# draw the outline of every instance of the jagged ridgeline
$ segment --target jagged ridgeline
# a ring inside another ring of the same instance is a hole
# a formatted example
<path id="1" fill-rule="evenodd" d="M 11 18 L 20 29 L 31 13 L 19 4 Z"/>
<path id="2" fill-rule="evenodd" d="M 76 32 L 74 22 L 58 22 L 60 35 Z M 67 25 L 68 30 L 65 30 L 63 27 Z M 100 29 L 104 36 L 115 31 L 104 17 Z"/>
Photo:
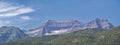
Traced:
<path id="1" fill-rule="evenodd" d="M 3 44 L 0 45 L 120 45 L 120 26 L 117 27 L 115 27 L 111 29 L 97 29 L 99 28 L 89 29 L 79 30 L 68 34 L 62 35 L 56 35 L 48 36 L 40 37 L 26 38 L 26 39 L 15 42 L 11 42 Z"/>
<path id="2" fill-rule="evenodd" d="M 28 39 L 29 40 L 32 36 L 33 39 L 32 40 L 36 39 L 36 37 L 38 37 L 37 40 L 39 37 L 40 41 L 41 43 L 42 41 L 41 40 L 41 36 L 43 40 L 44 38 L 45 40 L 50 38 L 51 39 L 47 42 L 51 43 L 49 42 L 54 42 L 53 40 L 56 39 L 57 40 L 57 38 L 55 37 L 60 37 L 58 38 L 63 37 L 65 36 L 63 35 L 68 36 L 66 35 L 76 34 L 77 32 L 75 34 L 75 31 L 79 31 L 78 32 L 80 31 L 80 34 L 82 34 L 84 38 L 84 35 L 91 36 L 95 37 L 94 36 L 98 37 L 96 36 L 97 32 L 100 32 L 104 30 L 102 29 L 109 30 L 114 27 L 113 26 L 107 19 L 99 18 L 97 18 L 93 20 L 87 23 L 85 23 L 75 20 L 67 20 L 61 21 L 49 20 L 42 24 L 40 27 L 30 30 L 27 31 L 19 29 L 19 28 L 12 26 L 4 26 L 0 28 L 0 43 L 5 43 L 12 42 L 20 40 L 24 40 Z M 82 37 L 81 35 L 77 35 L 77 36 Z M 73 37 L 76 35 L 72 35 Z M 61 39 L 59 40 L 63 40 L 65 39 Z M 97 28 L 99 29 L 94 29 Z M 58 36 L 54 36 L 55 35 L 56 35 Z M 55 43 L 56 42 L 58 41 L 55 41 Z M 85 34 L 84 32 L 85 30 Z M 93 39 L 95 39 L 94 37 Z M 30 43 L 32 43 L 31 41 Z M 89 33 L 91 34 L 88 34 Z M 52 36 L 54 37 L 51 37 Z"/>
<path id="3" fill-rule="evenodd" d="M 102 18 L 97 18 L 87 23 L 84 23 L 77 20 L 70 20 L 58 21 L 52 20 L 48 20 L 39 27 L 35 29 L 33 29 L 29 31 L 28 31 L 25 33 L 33 37 L 36 36 L 41 36 L 50 35 L 54 35 L 65 34 L 81 29 L 94 28 L 108 29 L 110 29 L 114 26 L 106 19 Z"/>

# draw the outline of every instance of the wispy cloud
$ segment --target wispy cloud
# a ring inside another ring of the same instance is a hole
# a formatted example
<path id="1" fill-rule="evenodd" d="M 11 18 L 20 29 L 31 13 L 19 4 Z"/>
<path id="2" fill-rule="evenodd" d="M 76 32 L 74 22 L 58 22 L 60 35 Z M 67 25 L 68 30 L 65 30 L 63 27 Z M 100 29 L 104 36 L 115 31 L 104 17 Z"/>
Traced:
<path id="1" fill-rule="evenodd" d="M 21 25 L 22 22 L 22 24 L 28 20 L 31 20 L 32 18 L 26 15 L 27 16 L 21 14 L 24 14 L 34 12 L 34 9 L 30 7 L 24 5 L 20 5 L 15 3 L 7 2 L 0 1 L 0 26 L 4 26 L 13 25 Z M 18 18 L 15 17 L 18 16 Z M 19 19 L 20 16 L 20 21 Z M 10 18 L 9 19 L 9 17 L 10 17 Z"/>
<path id="2" fill-rule="evenodd" d="M 0 2 L 0 17 L 3 17 L 1 18 L 6 17 L 12 17 L 16 16 L 27 13 L 30 13 L 34 11 L 32 8 L 21 5 L 13 5 L 12 3 L 4 2 Z"/>
<path id="3" fill-rule="evenodd" d="M 17 9 L 16 10 L 4 13 L 2 13 L 1 12 L 0 17 L 10 17 L 17 16 L 22 14 L 29 13 L 33 11 L 31 8 L 27 7 L 23 8 Z"/>
<path id="4" fill-rule="evenodd" d="M 30 20 L 32 19 L 28 16 L 24 16 L 20 17 L 22 20 Z"/>

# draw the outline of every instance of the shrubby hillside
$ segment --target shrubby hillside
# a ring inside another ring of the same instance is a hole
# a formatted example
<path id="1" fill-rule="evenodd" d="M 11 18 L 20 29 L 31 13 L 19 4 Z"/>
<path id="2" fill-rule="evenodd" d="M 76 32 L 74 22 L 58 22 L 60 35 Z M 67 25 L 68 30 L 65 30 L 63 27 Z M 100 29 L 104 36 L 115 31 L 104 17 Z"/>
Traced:
<path id="1" fill-rule="evenodd" d="M 111 29 L 98 29 L 96 28 L 92 29 L 88 29 L 76 31 L 68 34 L 62 35 L 56 35 L 50 36 L 38 37 L 28 38 L 21 40 L 20 40 L 16 42 L 11 42 L 3 44 L 0 45 L 120 45 L 120 26 L 117 27 L 115 27 Z"/>

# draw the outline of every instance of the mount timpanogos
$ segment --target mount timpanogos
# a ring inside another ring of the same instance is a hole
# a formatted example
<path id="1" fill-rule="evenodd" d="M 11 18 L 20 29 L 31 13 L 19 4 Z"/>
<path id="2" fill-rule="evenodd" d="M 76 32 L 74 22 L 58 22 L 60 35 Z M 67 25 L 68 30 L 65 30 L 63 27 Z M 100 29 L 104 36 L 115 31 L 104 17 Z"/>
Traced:
<path id="1" fill-rule="evenodd" d="M 57 35 L 70 33 L 74 31 L 85 29 L 90 28 L 97 28 L 106 29 L 110 29 L 114 26 L 106 19 L 102 18 L 97 18 L 87 23 L 85 23 L 75 20 L 66 20 L 62 21 L 48 20 L 39 27 L 38 28 L 27 31 L 22 30 L 13 26 L 4 26 L 0 28 L 0 43 L 8 42 L 13 41 L 19 40 L 23 39 L 27 37 L 37 37 L 49 35 Z"/>
<path id="2" fill-rule="evenodd" d="M 107 19 L 101 18 L 97 18 L 87 23 L 85 23 L 75 20 L 70 20 L 58 21 L 52 20 L 48 20 L 41 26 L 37 28 L 26 32 L 26 34 L 27 34 L 34 37 L 35 36 L 39 36 L 52 35 L 56 35 L 69 33 L 75 31 L 82 29 L 93 28 L 98 28 L 105 29 L 109 29 L 113 27 L 113 26 Z"/>

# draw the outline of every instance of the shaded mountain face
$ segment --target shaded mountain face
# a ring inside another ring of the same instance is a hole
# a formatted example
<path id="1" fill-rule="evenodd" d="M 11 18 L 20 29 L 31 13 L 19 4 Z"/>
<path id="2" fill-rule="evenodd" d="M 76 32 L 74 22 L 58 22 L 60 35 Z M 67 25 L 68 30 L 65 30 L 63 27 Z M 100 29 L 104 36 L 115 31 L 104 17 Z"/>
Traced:
<path id="1" fill-rule="evenodd" d="M 114 26 L 110 23 L 109 23 L 107 19 L 99 18 L 94 19 L 96 20 L 91 21 L 88 23 L 78 22 L 80 21 L 74 20 L 70 20 L 60 21 L 50 20 L 46 21 L 43 25 L 38 28 L 35 29 L 27 32 L 26 33 L 32 36 L 39 36 L 52 35 L 64 34 L 72 32 L 80 29 L 93 28 L 97 28 L 106 29 L 104 28 L 109 29 L 113 27 Z"/>
<path id="2" fill-rule="evenodd" d="M 8 42 L 13 41 L 19 40 L 25 38 L 27 36 L 23 31 L 18 28 L 12 26 L 8 27 L 6 26 L 4 26 L 0 28 L 0 43 Z"/>

